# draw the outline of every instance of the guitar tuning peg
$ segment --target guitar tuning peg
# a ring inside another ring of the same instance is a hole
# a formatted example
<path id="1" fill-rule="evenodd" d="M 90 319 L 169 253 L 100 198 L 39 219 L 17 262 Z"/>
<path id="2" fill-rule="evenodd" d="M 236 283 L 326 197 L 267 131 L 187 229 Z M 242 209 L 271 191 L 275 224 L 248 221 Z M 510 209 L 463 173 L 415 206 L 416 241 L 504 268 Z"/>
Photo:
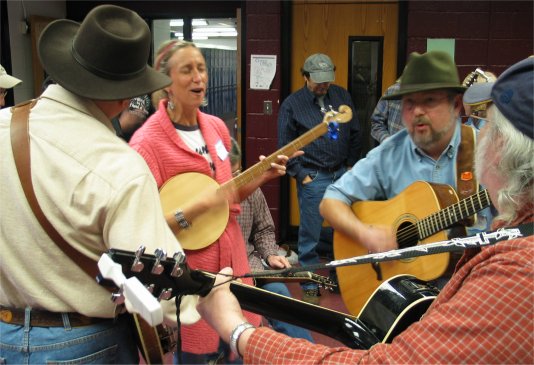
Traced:
<path id="1" fill-rule="evenodd" d="M 152 268 L 151 273 L 154 274 L 158 275 L 162 273 L 164 269 L 163 264 L 162 266 L 161 261 L 166 259 L 166 253 L 164 250 L 157 248 L 159 249 L 156 249 L 154 254 L 155 256 L 155 260 L 156 260 Z"/>
<path id="2" fill-rule="evenodd" d="M 163 300 L 167 300 L 171 298 L 172 296 L 172 289 L 163 289 L 158 297 L 159 302 L 160 301 Z"/>
<path id="3" fill-rule="evenodd" d="M 111 297 L 111 301 L 117 305 L 121 305 L 124 304 L 125 300 L 125 298 L 122 292 L 122 290 L 118 291 L 120 292 L 112 293 Z"/>
<path id="4" fill-rule="evenodd" d="M 185 253 L 181 251 L 177 251 L 173 256 L 174 261 L 175 259 L 175 264 L 172 270 L 171 275 L 171 276 L 175 277 L 179 277 L 183 274 L 183 270 L 180 265 L 184 263 L 186 259 Z"/>
<path id="5" fill-rule="evenodd" d="M 132 262 L 131 271 L 136 272 L 140 272 L 143 270 L 144 266 L 143 262 L 141 261 L 141 257 L 144 253 L 146 248 L 144 247 L 146 246 L 140 245 L 135 254 L 135 258 L 133 264 Z"/>

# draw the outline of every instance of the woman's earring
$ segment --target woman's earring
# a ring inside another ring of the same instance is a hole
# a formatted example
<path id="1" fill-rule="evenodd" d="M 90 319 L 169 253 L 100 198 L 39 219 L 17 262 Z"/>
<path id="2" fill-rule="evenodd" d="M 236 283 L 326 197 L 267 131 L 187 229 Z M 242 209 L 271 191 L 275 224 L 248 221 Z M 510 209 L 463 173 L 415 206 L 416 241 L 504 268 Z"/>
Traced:
<path id="1" fill-rule="evenodd" d="M 170 100 L 168 102 L 168 107 L 170 110 L 174 110 L 175 108 L 175 107 L 174 103 Z"/>

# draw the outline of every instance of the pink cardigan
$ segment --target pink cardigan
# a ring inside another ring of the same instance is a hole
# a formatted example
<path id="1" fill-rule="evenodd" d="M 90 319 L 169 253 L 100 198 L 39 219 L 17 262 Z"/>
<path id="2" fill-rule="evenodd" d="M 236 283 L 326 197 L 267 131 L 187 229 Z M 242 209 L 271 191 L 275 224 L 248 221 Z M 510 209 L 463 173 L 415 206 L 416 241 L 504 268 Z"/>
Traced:
<path id="1" fill-rule="evenodd" d="M 166 112 L 166 101 L 162 100 L 158 109 L 133 136 L 129 144 L 142 155 L 147 163 L 155 178 L 159 189 L 167 179 L 186 172 L 196 172 L 205 174 L 212 177 L 212 171 L 206 159 L 192 150 L 182 141 L 169 118 Z M 217 272 L 224 267 L 231 266 L 237 276 L 250 271 L 243 238 L 239 227 L 236 218 L 240 211 L 239 204 L 233 204 L 230 209 L 230 216 L 228 225 L 218 241 L 201 250 L 186 250 L 187 261 L 189 266 L 194 269 L 198 268 L 213 272 Z M 199 111 L 197 117 L 199 127 L 207 145 L 215 167 L 215 180 L 220 184 L 232 178 L 229 156 L 221 160 L 215 149 L 216 143 L 221 141 L 229 152 L 231 147 L 230 136 L 226 126 L 222 120 L 214 116 L 203 113 Z M 218 350 L 219 337 L 203 319 L 195 324 L 190 326 L 182 326 L 182 350 L 188 352 L 198 354 L 212 353 Z M 246 316 L 251 323 L 259 325 L 261 316 L 246 312 Z M 252 281 L 247 279 L 245 283 L 253 285 Z"/>

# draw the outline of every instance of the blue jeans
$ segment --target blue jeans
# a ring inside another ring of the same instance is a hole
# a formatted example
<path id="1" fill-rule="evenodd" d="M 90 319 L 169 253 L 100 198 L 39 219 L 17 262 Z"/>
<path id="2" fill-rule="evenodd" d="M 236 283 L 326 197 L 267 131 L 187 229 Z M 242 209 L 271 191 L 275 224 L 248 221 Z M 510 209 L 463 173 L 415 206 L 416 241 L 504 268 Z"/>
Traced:
<path id="1" fill-rule="evenodd" d="M 131 317 L 127 315 L 120 315 L 115 322 L 111 319 L 97 324 L 80 327 L 71 327 L 68 318 L 64 317 L 64 327 L 29 327 L 29 318 L 30 308 L 26 308 L 26 325 L 16 325 L 0 322 L 0 364 L 36 364 L 57 363 L 80 364 L 139 364 L 139 359 L 137 347 L 135 340 L 135 330 L 132 324 Z"/>
<path id="2" fill-rule="evenodd" d="M 309 331 L 303 328 L 293 325 L 277 320 L 267 318 L 269 323 L 275 331 L 282 333 L 294 338 L 302 338 L 307 340 L 313 343 L 314 341 Z M 276 282 L 271 283 L 267 283 L 260 288 L 271 292 L 289 297 L 292 297 L 287 287 L 284 283 Z"/>
<path id="3" fill-rule="evenodd" d="M 297 193 L 299 205 L 300 218 L 300 222 L 298 234 L 298 249 L 299 263 L 303 266 L 318 264 L 320 259 L 316 249 L 321 236 L 323 218 L 320 214 L 319 209 L 319 205 L 327 187 L 340 177 L 341 177 L 347 168 L 343 167 L 332 173 L 311 169 L 305 169 L 306 173 L 313 180 L 305 185 L 297 181 Z M 303 289 L 311 289 L 319 287 L 314 283 L 304 283 L 301 285 Z M 332 244 L 332 229 L 327 227 L 330 244 Z"/>

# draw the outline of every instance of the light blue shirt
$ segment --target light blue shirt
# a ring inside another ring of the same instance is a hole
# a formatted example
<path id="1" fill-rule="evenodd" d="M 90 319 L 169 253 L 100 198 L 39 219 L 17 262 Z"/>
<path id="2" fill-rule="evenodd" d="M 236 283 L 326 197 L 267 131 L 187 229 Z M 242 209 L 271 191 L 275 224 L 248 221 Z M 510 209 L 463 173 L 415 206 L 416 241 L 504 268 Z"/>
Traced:
<path id="1" fill-rule="evenodd" d="M 460 119 L 458 119 L 454 134 L 448 146 L 443 152 L 438 160 L 434 160 L 415 145 L 405 129 L 398 132 L 370 151 L 365 158 L 360 160 L 338 180 L 329 186 L 324 194 L 324 198 L 336 199 L 344 202 L 348 205 L 360 200 L 381 201 L 390 199 L 396 196 L 417 180 L 450 185 L 456 188 L 456 158 L 461 139 L 460 130 Z M 489 228 L 485 217 L 490 217 L 488 208 L 483 215 L 479 215 L 477 230 Z"/>

